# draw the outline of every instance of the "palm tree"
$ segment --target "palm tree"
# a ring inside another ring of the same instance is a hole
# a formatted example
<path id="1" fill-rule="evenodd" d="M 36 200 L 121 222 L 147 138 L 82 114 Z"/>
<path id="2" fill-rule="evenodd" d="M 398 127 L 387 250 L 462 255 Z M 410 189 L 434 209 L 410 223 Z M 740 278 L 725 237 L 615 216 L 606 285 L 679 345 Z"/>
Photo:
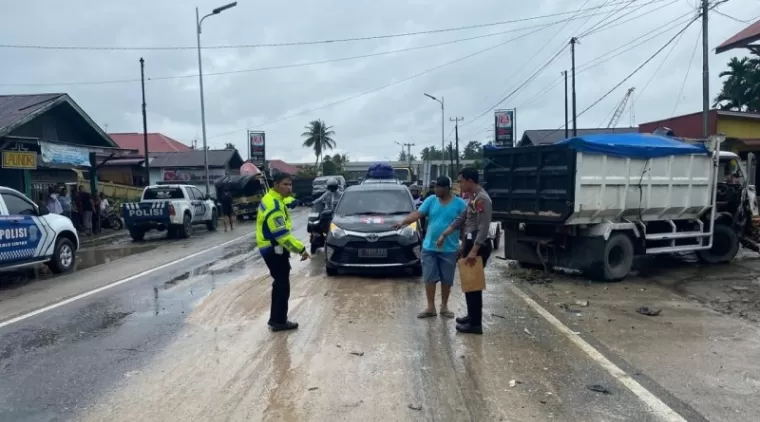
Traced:
<path id="1" fill-rule="evenodd" d="M 346 165 L 349 161 L 347 154 L 336 154 L 332 156 L 332 160 L 335 164 L 337 168 L 339 173 L 343 173 L 345 171 L 345 167 Z"/>
<path id="2" fill-rule="evenodd" d="M 750 111 L 758 111 L 760 108 L 760 57 L 754 58 L 749 58 L 745 57 L 740 59 L 735 57 L 727 64 L 728 70 L 721 72 L 719 76 L 722 78 L 727 77 L 724 81 L 720 92 L 715 99 L 714 106 L 718 106 L 722 109 L 727 110 Z"/>
<path id="3" fill-rule="evenodd" d="M 336 145 L 336 141 L 332 138 L 335 134 L 331 126 L 327 126 L 321 119 L 310 121 L 309 125 L 305 126 L 306 131 L 301 136 L 307 138 L 303 143 L 303 147 L 312 148 L 316 156 L 315 165 L 318 169 L 320 158 L 326 150 L 332 150 Z"/>

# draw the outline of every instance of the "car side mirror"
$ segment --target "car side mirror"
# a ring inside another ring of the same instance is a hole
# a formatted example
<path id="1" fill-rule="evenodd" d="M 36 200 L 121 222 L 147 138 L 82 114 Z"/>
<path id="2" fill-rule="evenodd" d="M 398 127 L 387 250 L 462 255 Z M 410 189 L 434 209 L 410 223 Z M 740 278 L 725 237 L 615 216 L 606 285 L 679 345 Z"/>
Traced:
<path id="1" fill-rule="evenodd" d="M 40 205 L 38 208 L 38 215 L 40 216 L 44 216 L 50 214 L 50 212 L 48 208 L 44 205 Z"/>

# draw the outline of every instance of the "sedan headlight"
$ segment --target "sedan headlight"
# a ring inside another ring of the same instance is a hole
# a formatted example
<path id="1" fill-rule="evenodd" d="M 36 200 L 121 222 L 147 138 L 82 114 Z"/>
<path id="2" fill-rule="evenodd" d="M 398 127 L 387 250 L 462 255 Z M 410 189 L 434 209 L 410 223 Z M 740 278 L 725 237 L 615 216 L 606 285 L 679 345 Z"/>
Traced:
<path id="1" fill-rule="evenodd" d="M 346 235 L 345 231 L 334 224 L 330 224 L 330 233 L 334 238 L 339 239 L 345 236 Z"/>
<path id="2" fill-rule="evenodd" d="M 417 233 L 416 229 L 411 226 L 407 226 L 399 231 L 399 235 L 409 238 L 415 237 Z"/>

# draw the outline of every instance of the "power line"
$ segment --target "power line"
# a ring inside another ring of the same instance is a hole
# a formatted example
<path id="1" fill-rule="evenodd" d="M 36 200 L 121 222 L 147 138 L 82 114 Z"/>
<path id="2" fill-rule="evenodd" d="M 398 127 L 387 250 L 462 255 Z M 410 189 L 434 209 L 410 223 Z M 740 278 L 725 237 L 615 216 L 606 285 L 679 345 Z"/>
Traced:
<path id="1" fill-rule="evenodd" d="M 701 41 L 702 28 L 700 28 L 694 45 L 691 57 L 689 61 L 689 66 L 688 66 L 680 89 L 675 101 L 673 109 L 671 113 L 672 116 L 675 115 L 678 106 L 690 72 L 699 44 L 700 39 Z"/>
<path id="2" fill-rule="evenodd" d="M 717 14 L 735 21 L 741 23 L 746 24 L 753 23 L 759 19 L 760 19 L 760 15 L 757 16 L 753 18 L 746 20 L 742 20 L 717 10 L 713 10 L 713 12 Z"/>
<path id="3" fill-rule="evenodd" d="M 671 38 L 653 54 L 627 76 L 603 95 L 578 114 L 579 117 L 598 104 L 623 84 L 626 82 L 651 61 L 680 36 L 692 24 L 699 19 L 700 15 L 699 14 L 689 22 L 677 33 Z M 565 127 L 564 122 L 561 126 L 547 134 L 536 142 L 538 142 Z"/>
<path id="4" fill-rule="evenodd" d="M 526 37 L 543 29 L 539 28 L 532 31 L 507 40 L 456 59 L 400 79 L 358 94 L 347 97 L 321 106 L 296 113 L 291 114 L 279 119 L 257 126 L 259 128 L 272 125 L 289 119 L 295 117 L 310 113 L 339 104 L 374 93 L 381 90 L 416 78 L 484 53 L 492 50 L 522 38 Z M 210 137 L 207 139 L 220 137 L 240 132 L 248 129 L 241 129 Z"/>
<path id="5" fill-rule="evenodd" d="M 642 97 L 643 94 L 659 72 L 663 67 L 673 52 L 680 42 L 686 32 L 682 32 L 680 34 L 656 69 L 643 87 L 636 96 L 637 99 Z"/>
<path id="6" fill-rule="evenodd" d="M 557 25 L 575 19 L 581 19 L 588 16 L 582 16 L 578 18 L 570 18 L 542 24 L 517 28 L 481 35 L 444 42 L 411 47 L 347 57 L 317 61 L 270 66 L 264 67 L 218 72 L 205 73 L 204 77 L 247 73 L 303 67 L 369 58 L 387 55 L 450 45 L 473 40 L 487 38 L 532 29 L 542 29 Z M 133 83 L 141 82 L 141 79 L 122 79 L 118 80 L 112 80 L 44 83 L 0 83 L 0 86 L 35 86 L 39 87 L 48 86 L 76 86 Z M 148 77 L 145 81 L 155 81 L 197 78 L 197 74 L 180 75 L 153 77 Z"/>
<path id="7" fill-rule="evenodd" d="M 659 1 L 651 1 L 648 3 L 636 7 L 599 27 L 590 29 L 580 36 L 579 38 L 587 37 L 587 36 L 610 29 L 614 28 L 637 19 L 660 10 L 677 3 L 679 0 L 674 0 L 669 3 L 663 5 L 635 16 L 613 25 L 614 23 L 623 18 L 632 14 L 645 7 L 658 2 Z"/>
<path id="8" fill-rule="evenodd" d="M 322 40 L 251 44 L 210 46 L 202 47 L 204 49 L 230 49 L 263 48 L 301 46 L 375 40 L 414 36 L 475 29 L 543 19 L 577 13 L 577 11 L 567 11 L 524 18 L 463 26 L 411 32 L 360 37 L 356 37 Z M 62 46 L 7 44 L 0 44 L 0 48 L 13 49 L 69 50 L 104 51 L 156 51 L 179 50 L 196 50 L 198 46 L 165 46 L 161 47 L 135 46 L 122 47 L 116 46 Z M 583 11 L 592 11 L 624 4 L 631 4 L 637 0 L 625 0 L 619 2 L 587 8 Z"/>

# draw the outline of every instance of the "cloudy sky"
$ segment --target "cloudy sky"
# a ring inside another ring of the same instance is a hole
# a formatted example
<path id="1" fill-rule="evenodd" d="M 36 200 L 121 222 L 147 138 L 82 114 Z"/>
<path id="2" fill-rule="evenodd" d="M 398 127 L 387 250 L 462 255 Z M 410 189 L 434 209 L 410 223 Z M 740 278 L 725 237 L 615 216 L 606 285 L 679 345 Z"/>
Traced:
<path id="1" fill-rule="evenodd" d="M 352 160 L 396 158 L 399 148 L 394 142 L 415 142 L 415 150 L 441 144 L 440 105 L 422 95 L 426 93 L 445 98 L 447 139 L 453 139 L 451 117 L 464 117 L 459 139 L 487 141 L 492 135 L 493 108 L 516 108 L 518 137 L 525 129 L 557 129 L 564 123 L 561 71 L 570 67 L 571 57 L 567 43 L 571 36 L 580 36 L 576 57 L 579 112 L 589 107 L 659 49 L 686 25 L 699 0 L 534 0 L 526 3 L 500 0 L 443 1 L 423 0 L 293 0 L 285 2 L 241 0 L 236 7 L 204 21 L 202 45 L 237 47 L 203 49 L 203 60 L 208 144 L 215 149 L 232 142 L 246 155 L 246 130 L 266 130 L 269 156 L 292 162 L 313 161 L 313 153 L 301 147 L 304 125 L 317 118 L 334 127 L 337 152 L 347 153 Z M 165 134 L 188 144 L 201 135 L 197 58 L 194 48 L 140 50 L 129 47 L 195 47 L 195 4 L 204 15 L 227 1 L 125 0 L 0 0 L 0 44 L 95 48 L 89 49 L 0 48 L 0 93 L 68 92 L 107 132 L 142 132 L 139 57 L 146 60 L 148 130 Z M 633 104 L 620 119 L 619 127 L 701 110 L 701 63 L 700 22 L 695 23 L 675 42 L 621 86 L 579 118 L 579 127 L 604 127 L 628 88 L 636 87 Z M 749 24 L 740 22 L 760 16 L 758 0 L 729 0 L 711 14 L 709 45 L 711 49 Z M 711 98 L 720 89 L 719 73 L 734 52 L 711 56 Z M 380 36 L 463 27 L 468 29 L 355 41 L 274 46 L 270 45 Z"/>

